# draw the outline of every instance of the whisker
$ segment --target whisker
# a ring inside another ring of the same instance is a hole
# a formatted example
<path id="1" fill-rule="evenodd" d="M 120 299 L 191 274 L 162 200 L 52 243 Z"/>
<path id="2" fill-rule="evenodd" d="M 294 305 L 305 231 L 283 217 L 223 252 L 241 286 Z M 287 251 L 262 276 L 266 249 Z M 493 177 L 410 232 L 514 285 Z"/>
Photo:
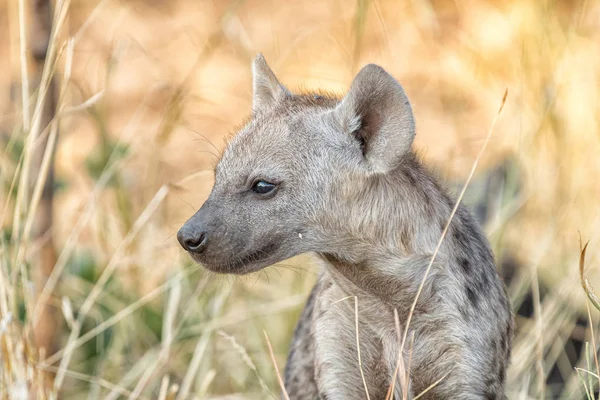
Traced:
<path id="1" fill-rule="evenodd" d="M 205 136 L 199 132 L 189 127 L 185 127 L 188 129 L 198 135 L 203 139 L 209 143 L 217 152 L 217 154 L 220 154 L 221 152 L 212 142 L 211 140 L 210 140 Z"/>
<path id="2" fill-rule="evenodd" d="M 190 203 L 185 200 L 178 195 L 180 194 L 176 194 L 179 199 L 183 202 L 187 204 L 193 211 L 197 210 L 197 208 L 195 207 Z"/>

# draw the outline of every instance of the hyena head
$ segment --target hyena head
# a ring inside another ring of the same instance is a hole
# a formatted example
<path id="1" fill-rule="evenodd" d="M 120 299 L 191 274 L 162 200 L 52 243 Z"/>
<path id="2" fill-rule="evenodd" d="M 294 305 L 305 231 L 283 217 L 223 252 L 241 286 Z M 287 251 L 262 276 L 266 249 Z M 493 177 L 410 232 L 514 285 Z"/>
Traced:
<path id="1" fill-rule="evenodd" d="M 357 252 L 360 246 L 351 246 L 358 232 L 370 229 L 367 225 L 381 223 L 372 211 L 382 205 L 369 193 L 381 186 L 375 183 L 397 168 L 409 151 L 415 134 L 414 120 L 409 102 L 401 86 L 379 66 L 367 65 L 356 76 L 347 94 L 341 100 L 324 94 L 293 94 L 278 81 L 260 53 L 253 62 L 253 93 L 252 118 L 231 140 L 216 167 L 215 183 L 209 198 L 178 232 L 178 240 L 194 259 L 214 272 L 238 274 L 250 273 L 304 252 L 337 253 L 343 245 L 346 253 Z"/>

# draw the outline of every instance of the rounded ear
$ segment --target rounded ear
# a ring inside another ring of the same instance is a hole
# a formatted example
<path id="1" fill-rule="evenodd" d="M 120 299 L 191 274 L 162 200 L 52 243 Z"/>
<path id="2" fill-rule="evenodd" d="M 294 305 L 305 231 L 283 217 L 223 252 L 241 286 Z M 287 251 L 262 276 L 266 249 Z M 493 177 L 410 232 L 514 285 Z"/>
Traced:
<path id="1" fill-rule="evenodd" d="M 353 81 L 347 94 L 333 111 L 334 116 L 339 128 L 343 130 L 345 134 L 352 134 L 361 145 L 363 156 L 374 172 L 384 173 L 394 169 L 410 149 L 415 136 L 415 123 L 411 107 L 407 97 L 401 85 L 389 74 L 382 68 L 373 64 L 369 64 L 361 69 Z"/>
<path id="2" fill-rule="evenodd" d="M 278 101 L 287 96 L 292 95 L 278 80 L 273 72 L 269 67 L 263 55 L 259 53 L 255 58 L 252 65 L 253 81 L 253 101 L 252 108 L 253 114 L 271 107 Z"/>

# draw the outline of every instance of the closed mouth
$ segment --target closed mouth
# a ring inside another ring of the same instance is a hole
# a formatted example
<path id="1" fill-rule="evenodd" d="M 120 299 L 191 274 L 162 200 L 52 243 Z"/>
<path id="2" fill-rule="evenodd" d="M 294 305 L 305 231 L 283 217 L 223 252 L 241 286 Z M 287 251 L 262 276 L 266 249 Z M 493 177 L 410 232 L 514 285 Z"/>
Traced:
<path id="1" fill-rule="evenodd" d="M 268 266 L 263 263 L 264 261 L 268 260 L 279 247 L 279 242 L 271 241 L 266 245 L 239 258 L 235 258 L 229 262 L 223 263 L 214 263 L 203 260 L 196 254 L 191 254 L 194 259 L 212 271 L 220 273 L 243 274 L 254 272 Z"/>

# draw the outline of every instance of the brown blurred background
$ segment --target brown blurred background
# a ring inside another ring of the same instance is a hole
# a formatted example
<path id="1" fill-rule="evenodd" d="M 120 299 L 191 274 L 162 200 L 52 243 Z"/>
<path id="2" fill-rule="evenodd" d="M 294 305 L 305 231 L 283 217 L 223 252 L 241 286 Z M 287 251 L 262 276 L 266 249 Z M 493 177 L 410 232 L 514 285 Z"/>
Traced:
<path id="1" fill-rule="evenodd" d="M 167 387 L 174 396 L 268 398 L 279 390 L 262 330 L 266 330 L 282 369 L 290 336 L 316 272 L 309 256 L 299 257 L 255 275 L 236 279 L 211 275 L 194 266 L 178 245 L 174 233 L 207 197 L 212 185 L 212 168 L 227 136 L 243 123 L 251 104 L 251 59 L 261 51 L 284 85 L 300 90 L 323 89 L 343 94 L 357 70 L 366 63 L 379 63 L 400 81 L 412 101 L 417 123 L 416 147 L 424 160 L 451 183 L 464 183 L 507 88 L 507 102 L 466 199 L 470 204 L 495 204 L 484 223 L 500 263 L 510 276 L 509 289 L 515 311 L 528 301 L 533 305 L 516 319 L 519 324 L 509 376 L 509 398 L 585 398 L 585 390 L 598 385 L 598 378 L 575 367 L 596 371 L 585 296 L 579 277 L 580 238 L 589 242 L 586 273 L 591 283 L 598 282 L 600 171 L 600 4 L 596 1 L 477 1 L 473 0 L 243 1 L 76 0 L 51 2 L 54 28 L 49 39 L 55 50 L 47 68 L 55 77 L 55 90 L 44 95 L 45 103 L 57 102 L 49 116 L 58 132 L 50 208 L 37 207 L 32 214 L 53 212 L 52 228 L 24 237 L 30 201 L 18 198 L 21 167 L 31 128 L 26 120 L 34 120 L 43 59 L 35 58 L 38 34 L 40 0 L 0 0 L 0 191 L 3 237 L 1 253 L 6 308 L 0 314 L 10 327 L 0 338 L 13 336 L 10 355 L 20 354 L 15 343 L 25 342 L 26 365 L 50 381 L 62 374 L 60 389 L 5 368 L 3 394 L 22 381 L 39 397 L 79 398 L 156 397 Z M 48 272 L 64 263 L 42 313 L 57 323 L 37 328 L 30 315 L 48 277 L 37 273 L 45 261 Z M 75 346 L 65 366 L 63 352 L 44 367 L 37 364 L 88 332 L 88 338 Z M 491 191 L 481 186 L 502 164 L 501 190 Z M 31 97 L 24 101 L 22 72 L 25 61 Z M 39 128 L 40 137 L 52 137 L 47 119 Z M 87 306 L 85 302 L 95 284 L 100 291 Z M 597 333 L 598 310 L 591 308 L 591 316 Z M 39 343 L 55 347 L 40 356 Z M 56 254 L 40 252 L 50 243 Z M 42 170 L 32 163 L 33 177 Z M 68 339 L 79 320 L 79 332 Z"/>

